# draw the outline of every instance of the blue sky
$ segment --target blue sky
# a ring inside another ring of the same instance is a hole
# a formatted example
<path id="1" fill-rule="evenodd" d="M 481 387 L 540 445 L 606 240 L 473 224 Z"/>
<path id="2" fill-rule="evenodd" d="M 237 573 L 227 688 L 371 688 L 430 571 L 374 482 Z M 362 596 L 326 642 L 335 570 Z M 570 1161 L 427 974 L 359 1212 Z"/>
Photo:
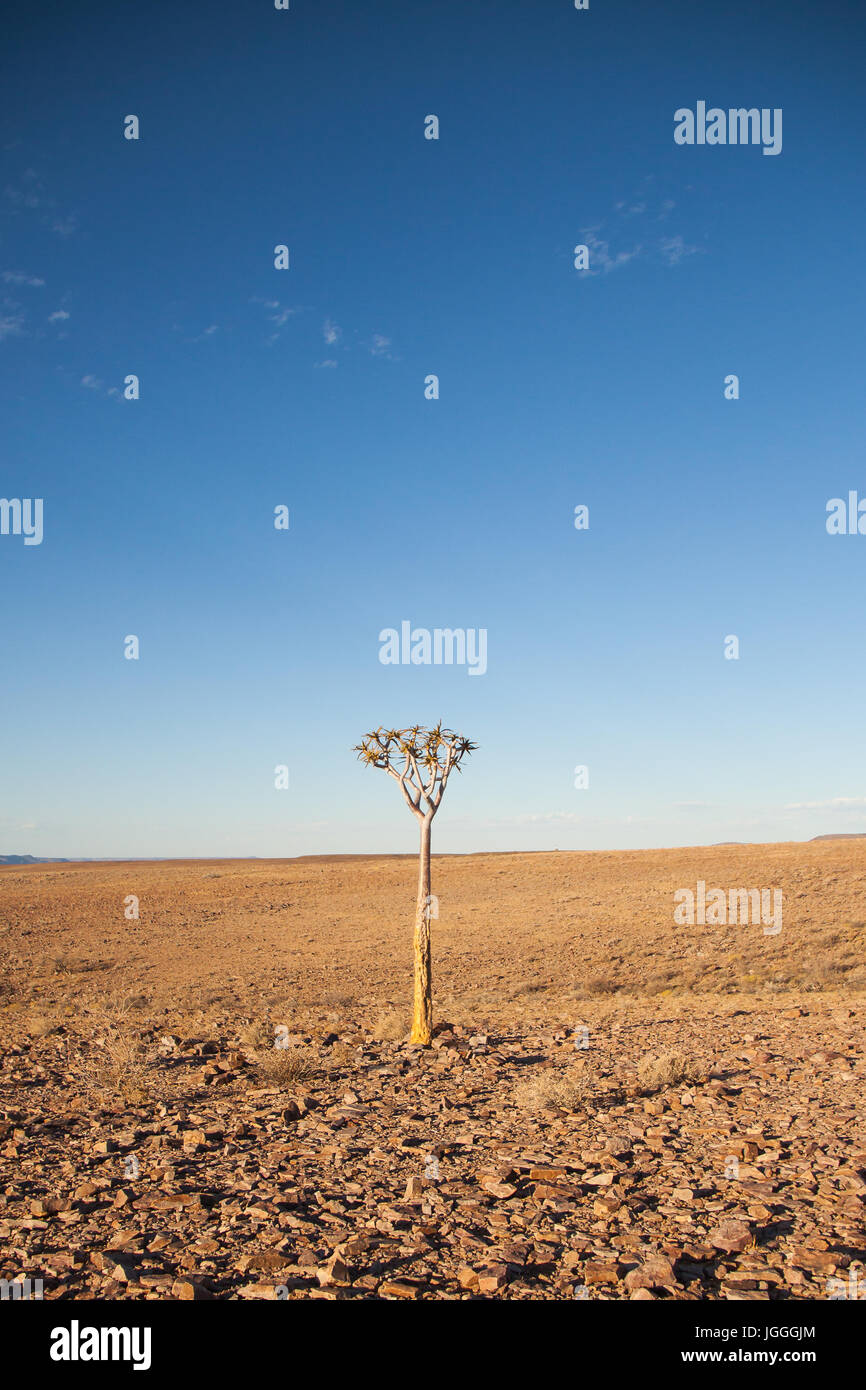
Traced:
<path id="1" fill-rule="evenodd" d="M 356 764 L 349 748 L 368 727 L 443 720 L 481 745 L 448 791 L 434 829 L 434 850 L 618 848 L 797 838 L 866 828 L 863 606 L 866 536 L 828 536 L 826 502 L 866 486 L 863 441 L 863 17 L 857 6 L 593 0 L 585 13 L 560 0 L 422 4 L 294 0 L 288 13 L 257 3 L 44 6 L 19 16 L 4 58 L 0 227 L 1 496 L 44 499 L 43 544 L 0 534 L 0 852 L 90 857 L 228 855 L 414 850 L 417 831 L 391 780 Z M 674 144 L 674 112 L 697 104 L 783 109 L 783 151 Z M 407 619 L 417 628 L 486 628 L 489 668 L 381 665 L 378 633 Z M 574 270 L 573 247 L 590 245 L 590 272 Z M 290 246 L 290 270 L 274 269 L 274 245 Z M 140 400 L 122 399 L 127 374 L 139 375 Z M 126 115 L 139 115 L 140 140 L 122 138 Z M 273 529 L 276 505 L 290 507 L 290 530 Z M 574 530 L 575 505 L 590 507 L 589 530 Z M 140 660 L 124 659 L 125 635 L 139 636 Z M 740 376 L 740 399 L 723 398 L 727 374 Z M 740 660 L 724 659 L 726 635 L 739 636 Z M 424 140 L 426 115 L 439 116 L 440 139 Z M 439 400 L 423 396 L 428 373 L 440 377 Z M 277 792 L 273 768 L 286 764 L 291 785 Z M 575 765 L 589 767 L 589 788 L 574 788 Z"/>

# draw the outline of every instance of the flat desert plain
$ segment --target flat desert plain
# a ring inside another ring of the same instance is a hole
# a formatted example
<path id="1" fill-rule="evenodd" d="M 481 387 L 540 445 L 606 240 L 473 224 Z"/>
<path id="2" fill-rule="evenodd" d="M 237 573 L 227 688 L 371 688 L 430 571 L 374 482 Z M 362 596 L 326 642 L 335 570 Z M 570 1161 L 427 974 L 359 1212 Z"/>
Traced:
<path id="1" fill-rule="evenodd" d="M 863 988 L 866 983 L 866 839 L 634 852 L 495 853 L 433 858 L 435 1045 L 427 1051 L 407 1045 L 416 864 L 411 856 L 280 860 L 50 864 L 0 868 L 3 957 L 0 985 L 0 1278 L 42 1278 L 45 1299 L 449 1299 L 786 1300 L 866 1295 Z M 709 888 L 781 889 L 784 926 L 674 924 L 674 893 L 701 881 Z"/>

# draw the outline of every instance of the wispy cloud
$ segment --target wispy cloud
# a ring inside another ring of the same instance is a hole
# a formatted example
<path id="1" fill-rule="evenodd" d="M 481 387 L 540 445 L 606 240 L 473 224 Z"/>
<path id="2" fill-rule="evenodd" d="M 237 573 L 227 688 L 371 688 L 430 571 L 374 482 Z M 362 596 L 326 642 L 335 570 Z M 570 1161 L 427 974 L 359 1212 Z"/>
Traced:
<path id="1" fill-rule="evenodd" d="M 171 325 L 173 332 L 183 335 L 183 341 L 189 343 L 197 343 L 213 336 L 219 331 L 219 324 L 210 324 L 200 331 L 191 333 L 187 331 L 183 325 L 175 323 Z"/>
<path id="2" fill-rule="evenodd" d="M 8 204 L 14 208 L 19 209 L 25 208 L 35 209 L 45 204 L 44 185 L 35 170 L 26 168 L 17 184 L 7 185 L 4 191 L 4 196 Z"/>
<path id="3" fill-rule="evenodd" d="M 508 816 L 477 818 L 469 816 L 453 815 L 448 823 L 453 826 L 465 825 L 480 828 L 500 830 L 533 827 L 555 826 L 588 828 L 650 826 L 655 823 L 652 819 L 631 814 L 613 817 L 608 817 L 561 810 L 539 813 L 525 813 Z"/>
<path id="4" fill-rule="evenodd" d="M 10 817 L 0 817 L 0 830 L 35 830 L 39 828 L 38 823 L 34 821 L 22 822 L 16 818 Z"/>
<path id="5" fill-rule="evenodd" d="M 315 367 L 320 368 L 337 368 L 338 364 L 336 360 L 332 359 L 325 359 L 325 360 L 315 363 Z"/>
<path id="6" fill-rule="evenodd" d="M 7 270 L 2 272 L 2 278 L 5 283 L 18 286 L 39 287 L 46 285 L 44 279 L 29 274 L 21 271 L 11 271 Z"/>
<path id="7" fill-rule="evenodd" d="M 267 336 L 266 343 L 272 345 L 280 336 L 280 331 L 291 318 L 300 312 L 300 307 L 283 305 L 280 301 L 253 296 L 249 302 L 261 305 L 264 309 L 269 322 L 274 325 L 274 331 Z"/>
<path id="8" fill-rule="evenodd" d="M 117 387 L 114 386 L 106 387 L 104 382 L 93 374 L 86 374 L 81 380 L 81 385 L 87 389 L 99 394 L 109 397 L 120 397 L 120 393 Z"/>
<path id="9" fill-rule="evenodd" d="M 836 797 L 825 800 L 788 804 L 783 808 L 787 811 L 841 811 L 856 810 L 866 807 L 866 797 L 858 796 L 854 797 Z"/>
<path id="10" fill-rule="evenodd" d="M 19 334 L 23 331 L 23 315 L 4 315 L 0 314 L 0 341 Z"/>
<path id="11" fill-rule="evenodd" d="M 281 306 L 276 302 L 271 306 L 277 311 L 269 315 L 270 320 L 278 327 L 283 327 L 285 324 L 298 310 L 287 306 Z"/>
<path id="12" fill-rule="evenodd" d="M 265 300 L 254 296 L 251 302 L 260 304 L 266 309 L 269 321 L 280 327 L 284 326 L 288 319 L 300 311 L 297 308 L 283 305 L 278 300 Z"/>
<path id="13" fill-rule="evenodd" d="M 323 336 L 326 344 L 331 345 L 337 342 L 341 336 L 342 330 L 335 324 L 330 319 L 326 319 L 323 328 Z"/>
<path id="14" fill-rule="evenodd" d="M 37 218 L 43 225 L 50 226 L 52 231 L 62 236 L 72 235 L 79 226 L 77 214 L 59 209 L 56 200 L 49 192 L 40 174 L 32 168 L 26 168 L 17 180 L 6 185 L 3 190 L 2 200 L 8 215 L 14 216 L 19 214 L 36 213 Z"/>
<path id="15" fill-rule="evenodd" d="M 77 215 L 73 213 L 68 215 L 55 218 L 52 224 L 52 230 L 61 236 L 66 237 L 73 235 L 77 229 L 79 224 Z"/>
<path id="16" fill-rule="evenodd" d="M 59 309 L 48 315 L 48 322 L 55 323 L 65 321 L 70 318 L 70 314 L 65 310 Z"/>
<path id="17" fill-rule="evenodd" d="M 541 813 L 524 813 L 511 816 L 489 818 L 482 823 L 488 826 L 518 826 L 554 824 L 573 825 L 584 825 L 595 822 L 596 818 L 574 812 L 556 811 Z"/>
<path id="18" fill-rule="evenodd" d="M 589 266 L 582 274 L 589 276 L 604 276 L 638 259 L 660 259 L 667 266 L 674 267 L 687 257 L 701 252 L 701 248 L 689 244 L 681 233 L 659 237 L 652 224 L 665 221 L 676 207 L 675 201 L 669 198 L 659 201 L 653 189 L 653 178 L 649 176 L 641 182 L 640 191 L 631 198 L 618 200 L 610 213 L 599 222 L 581 229 L 578 240 L 589 249 Z M 640 240 L 634 239 L 637 231 L 644 233 Z"/>
<path id="19" fill-rule="evenodd" d="M 611 254 L 610 242 L 598 236 L 598 228 L 582 229 L 580 235 L 590 254 L 589 274 L 607 274 L 623 266 L 638 256 L 643 249 L 640 244 L 630 249 Z"/>
<path id="20" fill-rule="evenodd" d="M 699 253 L 700 248 L 686 244 L 681 234 L 676 236 L 662 239 L 659 246 L 662 255 L 669 265 L 676 265 L 686 256 Z"/>
<path id="21" fill-rule="evenodd" d="M 392 346 L 392 340 L 386 336 L 380 333 L 374 333 L 369 342 L 365 344 L 370 354 L 376 357 L 383 357 L 389 360 L 393 360 L 393 355 L 390 350 Z"/>

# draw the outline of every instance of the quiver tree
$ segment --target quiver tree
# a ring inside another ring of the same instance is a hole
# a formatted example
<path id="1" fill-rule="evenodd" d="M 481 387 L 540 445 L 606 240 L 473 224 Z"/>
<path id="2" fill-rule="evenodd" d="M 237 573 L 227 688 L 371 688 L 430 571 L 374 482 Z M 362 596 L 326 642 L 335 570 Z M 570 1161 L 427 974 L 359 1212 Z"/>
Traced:
<path id="1" fill-rule="evenodd" d="M 441 723 L 429 730 L 417 726 L 396 730 L 379 729 L 366 735 L 354 749 L 362 763 L 385 770 L 399 783 L 403 798 L 420 823 L 420 853 L 418 891 L 413 942 L 414 964 L 414 1000 L 411 1042 L 428 1047 L 432 1040 L 432 982 L 430 928 L 431 908 L 431 824 L 442 799 L 449 776 L 455 768 L 459 773 L 461 760 L 478 746 L 466 738 L 442 727 Z"/>

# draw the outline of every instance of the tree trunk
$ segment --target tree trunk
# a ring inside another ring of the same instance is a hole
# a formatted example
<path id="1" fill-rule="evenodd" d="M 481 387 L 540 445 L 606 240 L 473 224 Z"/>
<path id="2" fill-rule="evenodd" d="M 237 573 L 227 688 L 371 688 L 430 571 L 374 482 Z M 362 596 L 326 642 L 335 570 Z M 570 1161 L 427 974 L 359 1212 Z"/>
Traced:
<path id="1" fill-rule="evenodd" d="M 432 982 L 430 928 L 430 889 L 431 879 L 430 856 L 432 816 L 425 816 L 421 822 L 421 832 L 418 893 L 413 943 L 414 961 L 414 1008 L 410 1042 L 430 1047 L 432 1040 Z"/>

